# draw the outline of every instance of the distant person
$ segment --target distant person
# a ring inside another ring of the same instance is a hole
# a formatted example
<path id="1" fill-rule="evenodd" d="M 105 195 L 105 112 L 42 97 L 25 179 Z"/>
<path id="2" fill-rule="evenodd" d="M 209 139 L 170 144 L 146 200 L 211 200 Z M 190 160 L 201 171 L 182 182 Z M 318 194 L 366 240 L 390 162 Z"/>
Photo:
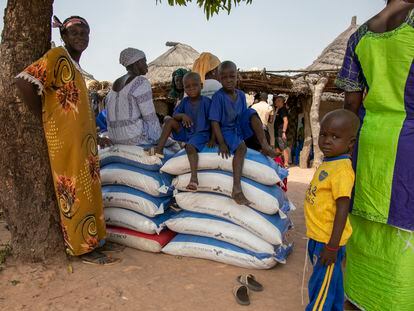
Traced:
<path id="1" fill-rule="evenodd" d="M 275 119 L 274 126 L 276 139 L 275 144 L 279 150 L 283 153 L 283 157 L 285 169 L 289 167 L 289 153 L 287 143 L 287 137 L 286 133 L 288 128 L 289 121 L 288 120 L 288 113 L 287 109 L 285 105 L 285 99 L 282 95 L 278 95 L 273 98 L 275 109 Z"/>
<path id="2" fill-rule="evenodd" d="M 108 265 L 116 263 L 120 260 L 109 257 L 99 250 L 108 250 L 108 245 L 104 246 L 106 233 L 104 218 L 97 143 L 102 143 L 97 135 L 96 126 L 93 116 L 93 112 L 89 103 L 88 93 L 79 62 L 83 53 L 89 45 L 90 26 L 84 18 L 77 16 L 72 16 L 61 22 L 54 16 L 54 26 L 59 28 L 64 46 L 50 49 L 42 58 L 30 65 L 17 76 L 16 83 L 23 101 L 35 115 L 43 118 L 43 125 L 46 138 L 55 191 L 60 214 L 60 223 L 62 230 L 66 253 L 72 256 L 80 256 L 84 262 L 93 264 Z"/>
<path id="3" fill-rule="evenodd" d="M 263 128 L 265 132 L 265 134 L 269 144 L 270 144 L 270 135 L 268 131 L 268 124 L 273 122 L 274 115 L 274 111 L 272 107 L 268 104 L 267 99 L 268 101 L 268 94 L 264 92 L 260 92 L 260 101 L 257 103 L 252 105 L 251 108 L 257 111 L 258 114 L 263 125 Z"/>
<path id="4" fill-rule="evenodd" d="M 218 68 L 220 64 L 220 60 L 214 55 L 208 52 L 204 52 L 200 54 L 198 59 L 194 62 L 192 71 L 197 73 L 200 75 L 203 87 L 200 95 L 212 98 L 213 94 L 222 88 L 221 84 L 218 80 Z"/>
<path id="5" fill-rule="evenodd" d="M 319 141 L 319 146 L 325 157 L 324 161 L 315 173 L 306 194 L 306 198 L 304 206 L 307 236 L 309 238 L 307 250 L 313 267 L 313 272 L 308 285 L 309 303 L 305 311 L 318 310 L 344 310 L 344 294 L 342 268 L 342 262 L 345 256 L 345 246 L 352 233 L 352 228 L 348 218 L 348 214 L 350 210 L 350 202 L 355 178 L 350 155 L 354 146 L 359 126 L 359 120 L 354 114 L 346 110 L 340 109 L 329 113 L 322 119 Z"/>
<path id="6" fill-rule="evenodd" d="M 165 122 L 159 142 L 157 146 L 149 150 L 149 155 L 155 155 L 163 158 L 163 149 L 171 133 L 173 134 L 173 138 L 177 141 L 185 143 L 185 148 L 189 160 L 191 172 L 191 178 L 187 189 L 191 191 L 196 191 L 198 187 L 198 178 L 197 174 L 198 160 L 198 154 L 207 144 L 210 140 L 210 145 L 214 145 L 214 140 L 211 133 L 210 124 L 208 117 L 211 101 L 208 97 L 201 96 L 201 80 L 199 74 L 191 72 L 185 75 L 183 81 L 185 91 L 188 96 L 184 98 L 174 110 L 173 118 L 167 118 Z"/>
<path id="7" fill-rule="evenodd" d="M 154 107 L 151 85 L 145 75 L 148 71 L 146 57 L 143 51 L 133 48 L 126 48 L 120 54 L 120 64 L 126 68 L 127 73 L 116 80 L 106 98 L 107 122 L 107 126 L 109 138 L 114 144 L 135 145 L 153 145 L 157 143 L 161 133 L 161 126 Z"/>
<path id="8" fill-rule="evenodd" d="M 174 99 L 174 107 L 182 100 L 184 96 L 184 92 L 183 79 L 184 75 L 190 71 L 184 68 L 180 68 L 176 70 L 175 70 L 172 75 L 171 88 L 169 95 L 170 98 Z"/>
<path id="9" fill-rule="evenodd" d="M 274 150 L 269 146 L 264 133 L 263 126 L 257 113 L 254 109 L 248 109 L 246 103 L 246 98 L 244 92 L 236 89 L 237 81 L 237 67 L 232 61 L 225 61 L 219 67 L 219 78 L 223 86 L 223 88 L 216 92 L 213 97 L 210 109 L 209 117 L 215 138 L 219 145 L 219 153 L 223 157 L 227 158 L 234 153 L 233 164 L 233 186 L 232 197 L 239 205 L 247 205 L 250 203 L 245 196 L 242 190 L 241 183 L 241 177 L 244 160 L 247 149 L 244 140 L 254 135 L 257 137 L 261 145 L 261 152 L 272 157 L 276 156 Z"/>

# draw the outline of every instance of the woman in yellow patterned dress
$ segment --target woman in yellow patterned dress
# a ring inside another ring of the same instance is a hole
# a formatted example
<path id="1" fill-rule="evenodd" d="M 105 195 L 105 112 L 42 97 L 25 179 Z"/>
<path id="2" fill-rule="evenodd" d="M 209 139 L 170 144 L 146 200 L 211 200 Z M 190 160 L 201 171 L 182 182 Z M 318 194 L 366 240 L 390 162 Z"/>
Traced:
<path id="1" fill-rule="evenodd" d="M 96 129 L 94 117 L 89 104 L 88 94 L 79 63 L 82 52 L 87 48 L 89 41 L 89 24 L 81 17 L 73 16 L 60 23 L 56 17 L 55 22 L 59 28 L 65 46 L 51 49 L 40 59 L 26 68 L 17 76 L 16 83 L 23 100 L 35 113 L 40 113 L 41 108 L 43 123 L 48 149 L 55 190 L 60 212 L 61 225 L 67 253 L 73 256 L 82 256 L 83 260 L 91 263 L 110 264 L 118 261 L 96 250 L 105 243 L 105 227 L 100 179 Z"/>

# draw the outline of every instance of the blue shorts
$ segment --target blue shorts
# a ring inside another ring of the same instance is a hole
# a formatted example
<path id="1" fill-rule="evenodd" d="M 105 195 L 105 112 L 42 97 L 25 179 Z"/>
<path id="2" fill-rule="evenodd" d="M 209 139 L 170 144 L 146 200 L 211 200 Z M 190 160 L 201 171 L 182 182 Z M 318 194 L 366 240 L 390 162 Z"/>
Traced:
<path id="1" fill-rule="evenodd" d="M 251 126 L 251 120 L 250 122 L 252 116 L 257 114 L 256 110 L 249 108 L 240 116 L 239 123 L 239 128 L 229 129 L 222 132 L 223 137 L 231 153 L 234 154 L 237 149 L 240 145 L 245 140 L 253 136 L 254 134 L 253 130 Z"/>
<path id="2" fill-rule="evenodd" d="M 313 272 L 308 284 L 309 298 L 309 303 L 305 311 L 321 310 L 324 311 L 342 311 L 344 307 L 344 299 L 345 301 L 343 283 L 342 264 L 345 254 L 345 246 L 341 247 L 338 252 L 336 262 L 328 266 L 322 265 L 320 262 L 320 255 L 326 244 L 309 239 L 308 244 L 308 252 L 311 263 L 313 266 Z"/>
<path id="3" fill-rule="evenodd" d="M 188 144 L 194 146 L 197 151 L 199 152 L 205 147 L 208 142 L 210 138 L 210 133 L 206 133 L 202 132 L 189 135 L 188 131 L 184 128 L 180 126 L 180 129 L 178 133 L 177 133 L 173 131 L 172 133 L 174 140 Z"/>

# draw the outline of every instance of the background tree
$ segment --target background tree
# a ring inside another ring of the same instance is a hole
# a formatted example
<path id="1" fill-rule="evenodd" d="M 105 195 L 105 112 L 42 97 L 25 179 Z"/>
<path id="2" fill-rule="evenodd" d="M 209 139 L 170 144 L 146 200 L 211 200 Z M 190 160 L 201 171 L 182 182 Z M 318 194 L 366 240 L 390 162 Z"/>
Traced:
<path id="1" fill-rule="evenodd" d="M 11 243 L 13 255 L 20 260 L 27 262 L 42 261 L 64 254 L 59 222 L 58 208 L 54 192 L 46 143 L 42 125 L 41 116 L 33 115 L 28 109 L 17 97 L 17 90 L 14 85 L 14 77 L 28 65 L 39 58 L 50 48 L 51 36 L 51 19 L 53 12 L 53 0 L 8 0 L 4 18 L 4 26 L 0 48 L 0 122 L 1 126 L 0 133 L 0 206 L 4 211 L 5 218 L 12 236 Z M 233 5 L 237 5 L 243 2 L 250 4 L 253 0 L 196 0 L 195 2 L 203 9 L 208 19 L 213 15 L 223 11 L 230 13 Z M 169 5 L 185 5 L 193 0 L 168 0 Z"/>

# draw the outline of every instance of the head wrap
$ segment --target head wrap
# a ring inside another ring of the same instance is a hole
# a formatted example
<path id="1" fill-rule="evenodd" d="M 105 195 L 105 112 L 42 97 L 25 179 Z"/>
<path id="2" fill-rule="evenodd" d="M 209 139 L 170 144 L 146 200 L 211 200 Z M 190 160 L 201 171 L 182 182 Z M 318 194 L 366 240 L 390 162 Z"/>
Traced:
<path id="1" fill-rule="evenodd" d="M 133 48 L 125 48 L 120 54 L 119 61 L 122 66 L 127 67 L 142 59 L 146 57 L 144 52 L 140 50 Z"/>
<path id="2" fill-rule="evenodd" d="M 204 52 L 202 53 L 201 53 L 198 59 L 194 62 L 192 70 L 193 72 L 197 72 L 200 76 L 203 83 L 205 80 L 205 75 L 219 66 L 221 62 L 220 61 L 216 56 L 208 52 Z"/>
<path id="3" fill-rule="evenodd" d="M 172 83 L 171 81 L 172 86 L 169 96 L 172 98 L 179 98 L 182 93 L 183 95 L 184 91 L 182 90 L 178 90 L 175 83 L 175 77 L 184 77 L 184 75 L 190 71 L 184 68 L 179 68 L 172 73 Z"/>
<path id="4" fill-rule="evenodd" d="M 89 25 L 85 19 L 81 17 L 77 16 L 72 16 L 65 20 L 63 23 L 54 15 L 53 18 L 52 28 L 59 28 L 60 32 L 64 31 L 65 30 L 71 26 L 78 24 L 82 24 L 88 27 L 89 27 Z"/>

